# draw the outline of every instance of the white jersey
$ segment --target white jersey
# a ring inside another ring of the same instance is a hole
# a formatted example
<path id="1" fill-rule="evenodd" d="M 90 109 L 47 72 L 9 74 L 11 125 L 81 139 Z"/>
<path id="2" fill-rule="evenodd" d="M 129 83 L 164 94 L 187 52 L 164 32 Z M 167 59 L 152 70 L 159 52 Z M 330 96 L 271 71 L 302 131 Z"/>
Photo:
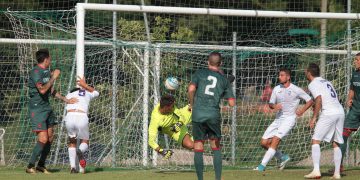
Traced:
<path id="1" fill-rule="evenodd" d="M 277 112 L 277 118 L 284 116 L 296 116 L 296 110 L 299 104 L 301 98 L 307 102 L 311 100 L 311 97 L 302 89 L 295 85 L 291 83 L 289 87 L 286 88 L 281 84 L 277 86 L 273 89 L 269 103 L 272 104 L 276 104 L 280 103 L 282 105 L 282 109 L 281 110 Z"/>
<path id="2" fill-rule="evenodd" d="M 75 91 L 66 95 L 66 97 L 67 99 L 74 98 L 74 97 L 78 99 L 78 102 L 74 104 L 66 104 L 66 110 L 75 109 L 84 111 L 86 114 L 88 111 L 90 100 L 98 96 L 99 96 L 99 94 L 96 90 L 92 92 L 86 91 L 88 90 L 81 89 L 76 91 Z"/>
<path id="3" fill-rule="evenodd" d="M 321 96 L 322 102 L 322 104 L 321 115 L 327 115 L 344 114 L 344 110 L 342 106 L 339 102 L 337 94 L 332 84 L 328 81 L 320 77 L 315 77 L 308 86 L 308 88 L 312 95 L 315 100 L 318 96 Z"/>

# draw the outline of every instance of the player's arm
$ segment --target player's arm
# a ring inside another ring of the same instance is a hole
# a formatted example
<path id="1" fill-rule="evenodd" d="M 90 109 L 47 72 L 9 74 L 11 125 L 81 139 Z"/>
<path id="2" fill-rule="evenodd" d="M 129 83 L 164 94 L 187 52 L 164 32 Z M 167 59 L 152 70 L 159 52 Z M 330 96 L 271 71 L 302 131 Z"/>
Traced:
<path id="1" fill-rule="evenodd" d="M 188 87 L 188 92 L 189 106 L 189 110 L 191 110 L 193 106 L 195 93 L 196 91 L 196 85 L 194 83 L 190 83 Z"/>
<path id="2" fill-rule="evenodd" d="M 73 97 L 74 98 L 71 98 L 69 99 L 63 96 L 53 88 L 52 87 L 51 92 L 52 96 L 56 98 L 57 99 L 58 99 L 68 104 L 73 104 L 78 102 L 78 99 Z"/>
<path id="3" fill-rule="evenodd" d="M 94 93 L 95 89 L 87 84 L 85 80 L 85 77 L 80 78 L 78 81 L 77 79 L 77 84 L 84 89 L 92 93 L 93 91 Z"/>
<path id="4" fill-rule="evenodd" d="M 164 156 L 165 159 L 169 159 L 172 155 L 173 153 L 174 152 L 170 150 L 166 150 L 160 147 L 159 144 L 156 143 L 156 139 L 158 135 L 158 129 L 160 126 L 158 124 L 158 119 L 152 115 L 149 127 L 149 137 L 148 142 L 149 146 L 163 156 Z"/>
<path id="5" fill-rule="evenodd" d="M 347 106 L 350 107 L 352 106 L 353 100 L 355 94 L 353 86 L 351 84 L 347 99 Z"/>
<path id="6" fill-rule="evenodd" d="M 36 83 L 36 87 L 38 90 L 40 94 L 45 94 L 50 90 L 51 90 L 52 87 L 55 81 L 59 76 L 60 75 L 60 71 L 59 69 L 55 69 L 52 73 L 51 77 L 49 81 L 47 83 L 43 84 L 39 82 Z"/>
<path id="7" fill-rule="evenodd" d="M 321 95 L 320 95 L 316 97 L 314 101 L 315 105 L 314 104 L 314 109 L 312 118 L 310 120 L 309 124 L 310 128 L 314 128 L 316 121 L 322 106 L 322 100 Z"/>
<path id="8" fill-rule="evenodd" d="M 278 110 L 282 109 L 282 105 L 280 103 L 276 104 L 276 88 L 274 88 L 271 95 L 269 102 L 269 105 L 270 109 L 277 110 Z"/>
<path id="9" fill-rule="evenodd" d="M 302 108 L 297 110 L 296 113 L 297 116 L 299 117 L 303 115 L 303 113 L 304 113 L 313 105 L 313 101 L 309 95 L 303 90 L 300 88 L 298 89 L 298 93 L 299 95 L 298 96 L 302 99 L 306 101 L 306 103 Z"/>

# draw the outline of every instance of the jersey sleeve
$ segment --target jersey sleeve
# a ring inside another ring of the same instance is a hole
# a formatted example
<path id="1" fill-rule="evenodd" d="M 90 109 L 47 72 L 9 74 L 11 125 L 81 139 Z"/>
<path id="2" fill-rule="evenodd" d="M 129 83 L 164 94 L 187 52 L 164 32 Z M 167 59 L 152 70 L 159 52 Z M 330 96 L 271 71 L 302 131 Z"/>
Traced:
<path id="1" fill-rule="evenodd" d="M 192 113 L 193 112 L 189 111 L 189 106 L 188 105 L 184 106 L 185 107 L 179 109 L 178 112 L 180 113 L 180 117 L 179 121 L 181 122 L 185 125 L 189 124 L 191 121 L 191 117 Z"/>
<path id="2" fill-rule="evenodd" d="M 157 116 L 156 118 L 156 114 L 153 113 L 151 117 L 151 119 L 149 127 L 149 133 L 148 142 L 149 146 L 155 150 L 155 149 L 159 147 L 160 146 L 156 143 L 157 135 L 158 137 L 158 133 L 159 123 L 158 125 L 159 120 Z"/>
<path id="3" fill-rule="evenodd" d="M 232 88 L 230 82 L 226 79 L 225 78 L 226 86 L 224 93 L 224 98 L 227 99 L 235 99 L 234 92 L 233 94 Z"/>
<path id="4" fill-rule="evenodd" d="M 196 72 L 195 71 L 195 75 L 194 73 L 193 76 L 191 78 L 191 84 L 195 84 L 193 85 L 198 86 L 199 80 L 199 75 L 198 74 L 200 73 Z"/>
<path id="5" fill-rule="evenodd" d="M 89 92 L 89 93 L 91 97 L 91 99 L 95 98 L 99 96 L 99 92 L 95 90 L 93 92 Z"/>
<path id="6" fill-rule="evenodd" d="M 271 95 L 269 102 L 269 104 L 276 104 L 276 92 L 277 88 L 275 87 L 272 92 Z"/>
<path id="7" fill-rule="evenodd" d="M 321 93 L 319 89 L 321 89 L 317 87 L 316 84 L 309 84 L 308 88 L 312 95 L 315 100 L 319 95 L 320 97 Z"/>
<path id="8" fill-rule="evenodd" d="M 42 81 L 42 76 L 41 72 L 37 69 L 33 69 L 35 70 L 32 70 L 31 74 L 31 78 L 35 86 L 39 84 L 41 85 L 45 83 Z"/>
<path id="9" fill-rule="evenodd" d="M 298 97 L 302 99 L 307 102 L 311 100 L 311 97 L 302 89 L 298 87 L 297 90 Z"/>

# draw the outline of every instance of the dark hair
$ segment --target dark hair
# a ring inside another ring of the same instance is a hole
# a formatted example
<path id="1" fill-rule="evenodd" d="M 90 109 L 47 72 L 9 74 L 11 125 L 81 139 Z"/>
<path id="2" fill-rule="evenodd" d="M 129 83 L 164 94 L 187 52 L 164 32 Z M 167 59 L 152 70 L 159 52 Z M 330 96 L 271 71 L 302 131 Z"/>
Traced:
<path id="1" fill-rule="evenodd" d="M 320 69 L 318 65 L 314 63 L 310 63 L 307 69 L 308 72 L 314 77 L 319 77 L 320 75 Z"/>
<path id="2" fill-rule="evenodd" d="M 283 67 L 279 69 L 279 72 L 284 72 L 289 76 L 291 76 L 291 70 L 287 68 Z"/>
<path id="3" fill-rule="evenodd" d="M 360 52 L 355 55 L 356 56 L 360 56 Z"/>
<path id="4" fill-rule="evenodd" d="M 80 88 L 75 88 L 71 90 L 70 89 L 70 93 L 80 90 Z"/>
<path id="5" fill-rule="evenodd" d="M 220 53 L 218 52 L 213 52 L 211 53 L 210 53 L 208 57 L 208 62 L 209 60 L 210 65 L 215 66 L 220 66 L 221 64 L 221 62 L 222 58 Z M 218 57 L 217 59 L 213 59 L 212 57 Z"/>
<path id="6" fill-rule="evenodd" d="M 172 105 L 175 101 L 175 98 L 171 95 L 163 95 L 160 100 L 160 108 L 162 108 L 166 106 Z"/>
<path id="7" fill-rule="evenodd" d="M 50 57 L 50 55 L 48 49 L 39 49 L 36 53 L 36 58 L 38 63 L 40 63 L 44 62 L 45 59 L 49 57 Z"/>

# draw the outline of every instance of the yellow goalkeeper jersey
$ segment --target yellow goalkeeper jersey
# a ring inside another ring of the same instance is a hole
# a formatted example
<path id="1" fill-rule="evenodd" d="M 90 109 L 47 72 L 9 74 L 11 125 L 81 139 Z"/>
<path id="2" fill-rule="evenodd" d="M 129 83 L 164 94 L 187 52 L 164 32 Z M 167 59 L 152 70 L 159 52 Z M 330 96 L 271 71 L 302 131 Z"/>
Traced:
<path id="1" fill-rule="evenodd" d="M 149 137 L 148 142 L 149 146 L 153 148 L 154 149 L 158 148 L 160 146 L 156 143 L 156 139 L 159 131 L 164 134 L 168 134 L 172 138 L 174 134 L 175 133 L 171 131 L 171 127 L 179 121 L 183 123 L 183 126 L 185 126 L 191 122 L 191 113 L 192 112 L 188 111 L 188 106 L 181 108 L 180 109 L 175 106 L 174 107 L 175 109 L 173 113 L 165 115 L 161 114 L 159 110 L 161 104 L 157 104 L 154 108 L 151 115 L 151 119 L 149 127 Z"/>

